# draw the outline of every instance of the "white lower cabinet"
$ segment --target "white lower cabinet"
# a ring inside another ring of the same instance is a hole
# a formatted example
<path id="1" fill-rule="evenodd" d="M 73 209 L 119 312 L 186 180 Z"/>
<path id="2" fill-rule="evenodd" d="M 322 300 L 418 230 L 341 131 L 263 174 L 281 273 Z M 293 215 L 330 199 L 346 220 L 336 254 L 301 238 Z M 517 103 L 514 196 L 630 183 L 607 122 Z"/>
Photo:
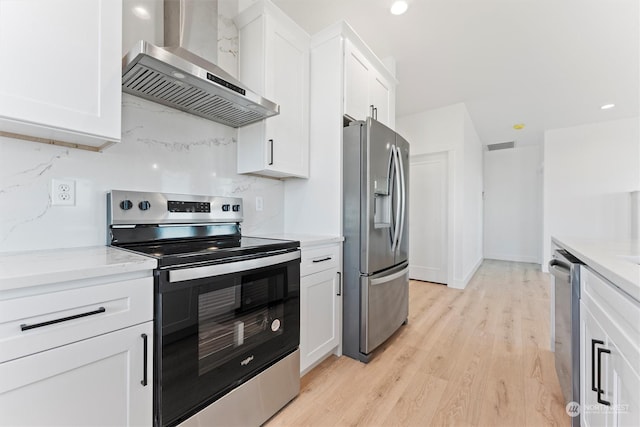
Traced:
<path id="1" fill-rule="evenodd" d="M 581 349 L 580 377 L 581 385 L 581 422 L 584 427 L 617 426 L 640 426 L 640 303 L 623 294 L 613 285 L 587 268 L 581 270 Z"/>
<path id="2" fill-rule="evenodd" d="M 150 426 L 152 422 L 152 385 L 153 321 L 127 328 L 0 364 L 0 426 L 39 426 L 54 425 L 77 426 Z"/>
<path id="3" fill-rule="evenodd" d="M 0 292 L 0 426 L 150 426 L 153 422 L 153 278 L 150 271 L 133 276 L 127 274 L 52 283 L 30 288 Z"/>
<path id="4" fill-rule="evenodd" d="M 341 244 L 335 244 L 316 248 L 302 248 L 300 311 L 300 370 L 303 375 L 332 353 L 340 355 L 341 351 L 341 285 Z"/>

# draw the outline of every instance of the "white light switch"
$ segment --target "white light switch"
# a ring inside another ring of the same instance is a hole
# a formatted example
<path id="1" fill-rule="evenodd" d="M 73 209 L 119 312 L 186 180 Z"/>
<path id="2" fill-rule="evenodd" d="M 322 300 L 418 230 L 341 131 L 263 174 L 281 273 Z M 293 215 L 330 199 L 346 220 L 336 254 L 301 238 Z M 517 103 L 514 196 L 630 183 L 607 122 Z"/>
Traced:
<path id="1" fill-rule="evenodd" d="M 256 210 L 257 211 L 263 211 L 263 198 L 257 195 L 255 204 Z"/>

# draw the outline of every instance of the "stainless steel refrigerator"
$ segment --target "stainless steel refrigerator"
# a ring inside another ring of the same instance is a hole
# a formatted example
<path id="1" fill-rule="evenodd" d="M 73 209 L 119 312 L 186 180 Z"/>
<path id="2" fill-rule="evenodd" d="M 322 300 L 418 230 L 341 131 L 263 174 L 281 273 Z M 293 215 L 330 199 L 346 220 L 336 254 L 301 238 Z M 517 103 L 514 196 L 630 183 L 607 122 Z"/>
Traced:
<path id="1" fill-rule="evenodd" d="M 343 129 L 343 228 L 345 240 L 344 244 L 343 289 L 343 354 L 367 363 L 373 350 L 389 338 L 401 325 L 406 323 L 408 315 L 408 243 L 409 143 L 401 136 L 381 123 L 371 118 L 365 120 L 352 122 Z"/>

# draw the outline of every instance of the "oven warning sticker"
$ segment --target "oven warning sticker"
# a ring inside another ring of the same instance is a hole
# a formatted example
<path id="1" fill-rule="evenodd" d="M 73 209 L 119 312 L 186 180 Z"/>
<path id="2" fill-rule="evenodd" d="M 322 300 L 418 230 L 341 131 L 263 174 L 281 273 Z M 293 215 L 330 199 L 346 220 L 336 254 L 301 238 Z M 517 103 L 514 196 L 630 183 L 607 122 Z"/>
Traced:
<path id="1" fill-rule="evenodd" d="M 280 329 L 281 323 L 279 319 L 275 319 L 271 324 L 271 330 L 274 332 L 278 331 Z"/>

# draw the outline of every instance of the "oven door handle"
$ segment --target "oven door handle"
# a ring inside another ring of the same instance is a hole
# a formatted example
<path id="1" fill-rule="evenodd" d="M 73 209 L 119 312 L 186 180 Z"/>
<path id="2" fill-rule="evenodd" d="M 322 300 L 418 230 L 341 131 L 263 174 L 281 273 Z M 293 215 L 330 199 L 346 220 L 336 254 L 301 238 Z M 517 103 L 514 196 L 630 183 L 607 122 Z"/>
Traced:
<path id="1" fill-rule="evenodd" d="M 240 272 L 274 265 L 298 259 L 300 259 L 300 250 L 287 253 L 246 260 L 213 265 L 171 270 L 169 272 L 169 282 L 171 283 L 221 275 Z"/>

